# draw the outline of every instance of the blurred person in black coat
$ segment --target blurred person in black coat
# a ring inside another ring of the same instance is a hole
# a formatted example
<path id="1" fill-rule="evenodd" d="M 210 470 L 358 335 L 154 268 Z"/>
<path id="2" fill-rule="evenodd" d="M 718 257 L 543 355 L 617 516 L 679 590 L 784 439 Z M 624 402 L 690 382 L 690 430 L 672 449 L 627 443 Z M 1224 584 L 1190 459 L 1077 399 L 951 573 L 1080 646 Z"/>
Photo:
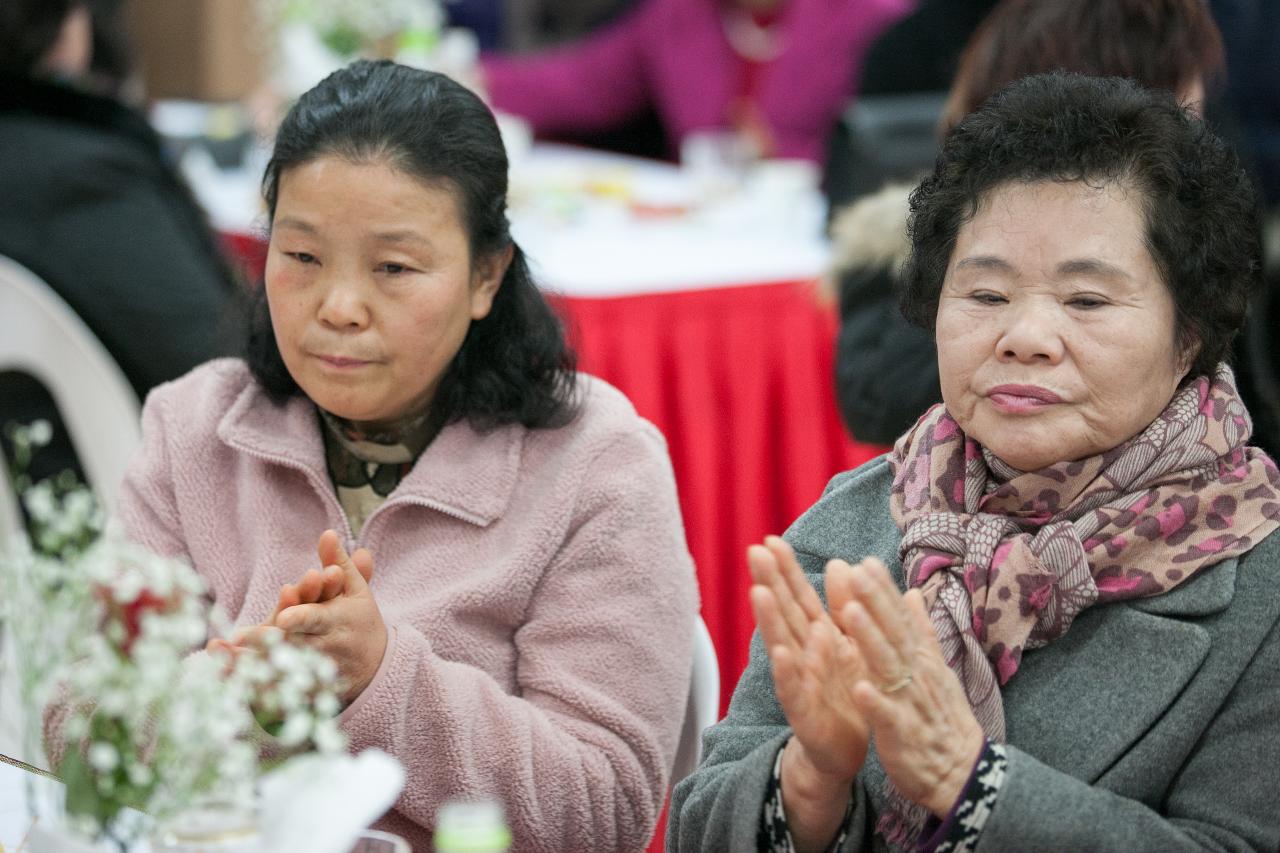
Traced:
<path id="1" fill-rule="evenodd" d="M 2 0 L 0 16 L 0 253 L 33 271 L 67 302 L 114 357 L 140 398 L 155 385 L 180 376 L 199 363 L 229 350 L 222 321 L 232 310 L 239 288 L 203 214 L 170 163 L 144 116 L 115 97 L 126 71 L 126 53 L 114 18 L 117 0 Z M 37 458 L 33 476 L 48 476 L 66 468 L 81 473 L 47 390 L 27 374 L 0 372 L 0 425 L 43 417 L 55 422 L 55 444 Z"/>
<path id="2" fill-rule="evenodd" d="M 1280 4 L 1270 0 L 1210 0 L 1210 7 L 1221 30 L 1226 50 L 1227 80 L 1220 97 L 1210 100 L 1208 115 L 1213 123 L 1236 147 L 1255 176 L 1265 205 L 1264 274 L 1265 290 L 1255 302 L 1249 322 L 1236 347 L 1237 374 L 1243 374 L 1241 392 L 1263 402 L 1250 403 L 1261 444 L 1275 456 L 1280 455 Z"/>

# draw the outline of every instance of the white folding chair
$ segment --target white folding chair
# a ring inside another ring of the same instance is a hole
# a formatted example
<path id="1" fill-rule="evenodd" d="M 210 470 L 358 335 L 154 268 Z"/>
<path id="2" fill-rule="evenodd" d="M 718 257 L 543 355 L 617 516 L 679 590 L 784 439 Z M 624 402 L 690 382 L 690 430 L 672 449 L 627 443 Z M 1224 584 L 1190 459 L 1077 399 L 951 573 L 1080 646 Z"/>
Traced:
<path id="1" fill-rule="evenodd" d="M 116 362 L 73 310 L 43 281 L 15 261 L 0 255 L 0 370 L 14 370 L 30 374 L 50 391 L 78 457 L 102 507 L 109 513 L 128 461 L 140 440 L 139 401 Z M 13 523 L 12 510 L 8 519 L 0 518 L 0 524 Z"/>
<path id="2" fill-rule="evenodd" d="M 18 499 L 12 488 L 12 480 L 4 459 L 0 457 L 0 550 L 13 537 L 19 535 L 23 530 L 22 518 L 18 505 Z"/>
<path id="3" fill-rule="evenodd" d="M 139 402 L 116 362 L 72 309 L 43 281 L 15 261 L 0 255 L 0 369 L 28 373 L 47 387 L 60 413 L 73 447 L 103 509 L 110 512 L 129 457 L 140 441 Z M 12 643 L 5 643 L 4 628 L 0 624 L 0 752 L 21 758 L 22 713 L 12 675 Z M 0 459 L 0 548 L 26 533 L 8 472 Z"/>
<path id="4" fill-rule="evenodd" d="M 699 617 L 696 623 L 693 667 L 688 702 L 670 783 L 672 787 L 694 770 L 700 760 L 703 732 L 717 721 L 719 713 L 720 675 L 716 650 L 704 621 Z"/>

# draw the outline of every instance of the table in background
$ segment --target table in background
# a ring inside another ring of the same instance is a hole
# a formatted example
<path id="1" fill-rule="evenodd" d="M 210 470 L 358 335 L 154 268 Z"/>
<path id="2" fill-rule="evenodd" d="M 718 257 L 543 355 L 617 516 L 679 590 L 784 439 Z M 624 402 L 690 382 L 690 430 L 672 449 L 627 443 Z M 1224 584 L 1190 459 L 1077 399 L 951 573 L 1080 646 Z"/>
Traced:
<path id="1" fill-rule="evenodd" d="M 512 234 L 528 254 L 537 282 L 548 290 L 565 321 L 582 370 L 616 385 L 665 435 L 672 460 L 689 547 L 697 568 L 703 615 L 720 658 L 722 714 L 745 666 L 754 620 L 749 608 L 745 548 L 770 533 L 780 533 L 818 498 L 831 476 L 877 455 L 882 449 L 849 441 L 834 398 L 834 341 L 837 321 L 833 304 L 818 297 L 815 282 L 828 267 L 830 249 L 822 233 L 823 201 L 815 186 L 796 185 L 796 164 L 773 163 L 736 189 L 721 186 L 709 199 L 698 194 L 698 178 L 668 164 L 553 145 L 537 145 L 512 165 Z"/>
<path id="2" fill-rule="evenodd" d="M 7 853 L 14 853 L 24 840 L 31 825 L 31 820 L 28 804 L 27 783 L 40 771 L 0 753 L 0 844 Z"/>

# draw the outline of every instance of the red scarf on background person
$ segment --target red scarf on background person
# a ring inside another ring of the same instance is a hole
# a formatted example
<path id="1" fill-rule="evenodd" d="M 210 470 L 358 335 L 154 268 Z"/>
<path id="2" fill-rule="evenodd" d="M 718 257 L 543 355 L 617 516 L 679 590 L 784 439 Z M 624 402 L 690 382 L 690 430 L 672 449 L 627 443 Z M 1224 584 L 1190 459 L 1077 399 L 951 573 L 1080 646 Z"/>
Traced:
<path id="1" fill-rule="evenodd" d="M 1231 370 L 1224 363 L 1212 379 L 1203 375 L 1179 389 L 1162 413 L 1141 433 L 1105 453 L 1027 473 L 1013 469 L 967 437 L 942 405 L 934 407 L 898 442 L 888 461 L 894 476 L 890 502 L 892 517 L 902 533 L 900 555 L 908 588 L 920 587 L 946 660 L 962 681 L 978 721 L 991 741 L 1005 739 L 1005 720 L 999 687 L 1014 677 L 1025 650 L 1044 646 L 1066 633 L 1076 615 L 1092 604 L 1160 595 L 1216 563 L 1243 554 L 1280 526 L 1280 471 L 1263 451 L 1246 445 L 1253 425 L 1237 393 Z"/>

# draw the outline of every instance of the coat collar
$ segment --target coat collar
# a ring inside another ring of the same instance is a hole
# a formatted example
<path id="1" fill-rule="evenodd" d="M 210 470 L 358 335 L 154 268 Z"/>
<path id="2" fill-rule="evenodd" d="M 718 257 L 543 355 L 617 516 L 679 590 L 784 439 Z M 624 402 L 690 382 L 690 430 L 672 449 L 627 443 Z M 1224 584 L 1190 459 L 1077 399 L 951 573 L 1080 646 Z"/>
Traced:
<path id="1" fill-rule="evenodd" d="M 405 502 L 428 506 L 483 527 L 502 516 L 511 500 L 519 474 L 525 428 L 515 424 L 480 433 L 463 420 L 446 426 L 418 459 L 417 463 L 388 499 L 388 503 Z M 316 487 L 332 490 L 326 466 L 320 422 L 314 404 L 300 394 L 282 403 L 273 402 L 256 382 L 250 382 L 238 395 L 218 425 L 217 436 L 230 447 L 269 462 L 302 470 Z"/>
<path id="2" fill-rule="evenodd" d="M 163 156 L 163 149 L 159 138 L 143 114 L 114 98 L 53 80 L 5 76 L 0 78 L 0 113 L 19 113 L 45 117 L 124 134 L 145 147 L 158 159 Z"/>
<path id="3" fill-rule="evenodd" d="M 1234 558 L 1204 569 L 1198 576 L 1157 597 L 1092 607 L 1077 618 L 1068 632 L 1047 647 L 1028 653 L 1004 693 L 1009 739 L 1051 765 L 1092 783 L 1100 778 L 1167 712 L 1202 666 L 1212 647 L 1210 634 L 1192 619 L 1226 610 L 1234 597 L 1238 562 Z"/>
<path id="4" fill-rule="evenodd" d="M 1131 601 L 1130 606 L 1137 610 L 1154 615 L 1177 617 L 1195 617 L 1212 615 L 1226 609 L 1230 605 L 1235 593 L 1237 576 L 1238 558 L 1233 558 L 1205 567 L 1192 578 L 1161 595 Z"/>

